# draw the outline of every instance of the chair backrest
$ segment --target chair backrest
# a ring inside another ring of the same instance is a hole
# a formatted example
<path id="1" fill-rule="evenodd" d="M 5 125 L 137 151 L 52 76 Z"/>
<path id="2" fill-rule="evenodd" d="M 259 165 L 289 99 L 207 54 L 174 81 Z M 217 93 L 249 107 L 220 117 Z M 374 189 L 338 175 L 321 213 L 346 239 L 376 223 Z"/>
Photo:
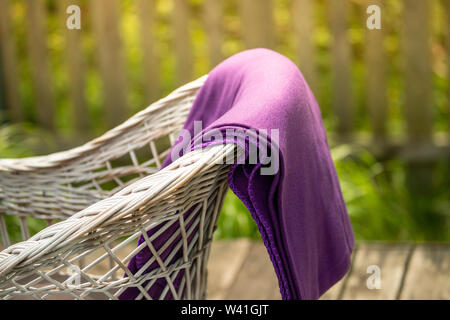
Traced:
<path id="1" fill-rule="evenodd" d="M 32 233 L 46 226 L 69 217 L 90 205 L 113 194 L 138 179 L 158 171 L 178 132 L 183 125 L 198 90 L 205 82 L 207 75 L 181 87 L 138 113 L 122 124 L 80 147 L 51 155 L 19 159 L 0 159 L 0 231 L 4 248 L 20 240 L 27 240 L 30 236 L 30 223 Z M 21 234 L 21 239 L 16 234 Z"/>

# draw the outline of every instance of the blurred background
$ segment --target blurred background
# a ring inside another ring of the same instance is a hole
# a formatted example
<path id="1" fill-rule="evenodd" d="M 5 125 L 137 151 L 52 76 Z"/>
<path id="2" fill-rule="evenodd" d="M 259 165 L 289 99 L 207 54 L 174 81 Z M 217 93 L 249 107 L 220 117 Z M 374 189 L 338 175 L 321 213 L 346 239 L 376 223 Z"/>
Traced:
<path id="1" fill-rule="evenodd" d="M 450 242 L 450 203 L 449 86 L 450 62 L 450 0 L 400 0 L 396 1 L 348 0 L 0 0 L 0 158 L 23 157 L 65 150 L 98 136 L 177 87 L 206 73 L 222 60 L 246 48 L 267 47 L 286 55 L 298 65 L 308 81 L 320 105 L 344 195 L 357 240 Z M 220 217 L 216 238 L 259 237 L 257 227 L 244 205 L 230 191 Z M 381 7 L 381 30 L 369 30 L 366 26 L 367 8 L 372 3 Z M 73 3 L 81 7 L 81 30 L 68 30 L 66 8 Z"/>

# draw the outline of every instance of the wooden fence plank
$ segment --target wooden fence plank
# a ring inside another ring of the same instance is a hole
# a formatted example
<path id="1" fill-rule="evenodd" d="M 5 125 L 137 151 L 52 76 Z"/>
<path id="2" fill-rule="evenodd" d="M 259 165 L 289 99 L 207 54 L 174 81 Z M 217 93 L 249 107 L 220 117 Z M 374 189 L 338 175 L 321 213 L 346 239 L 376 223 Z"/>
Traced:
<path id="1" fill-rule="evenodd" d="M 51 77 L 48 57 L 46 24 L 47 18 L 46 0 L 26 0 L 27 36 L 28 50 L 30 61 L 30 66 L 32 71 L 32 75 L 34 91 L 36 101 L 35 106 L 39 124 L 43 127 L 50 130 L 54 128 L 54 104 Z"/>
<path id="2" fill-rule="evenodd" d="M 213 241 L 211 247 L 211 251 L 208 264 L 208 282 L 207 299 L 213 300 L 220 299 L 224 299 L 229 289 L 235 280 L 236 277 L 241 270 L 243 264 L 249 252 L 252 242 L 247 239 L 237 239 L 230 241 Z"/>
<path id="3" fill-rule="evenodd" d="M 384 143 L 386 138 L 387 109 L 386 72 L 386 56 L 384 46 L 385 31 L 384 21 L 382 20 L 381 29 L 375 29 L 371 30 L 365 27 L 365 57 L 367 92 L 366 90 L 367 104 L 370 115 L 370 120 L 372 128 L 372 134 L 375 143 Z M 369 5 L 374 4 L 373 0 L 367 0 L 362 6 L 364 19 L 368 17 L 366 10 Z M 384 8 L 382 3 L 375 3 L 381 8 L 381 19 L 383 16 Z"/>
<path id="4" fill-rule="evenodd" d="M 91 11 L 91 17 L 95 39 L 97 45 L 99 69 L 103 85 L 104 107 L 107 124 L 110 129 L 125 120 L 127 113 L 126 81 L 125 74 L 124 56 L 122 50 L 122 45 L 119 32 L 119 4 L 117 0 L 98 0 L 94 1 L 88 1 Z"/>
<path id="5" fill-rule="evenodd" d="M 5 94 L 6 96 L 6 91 L 2 74 L 3 74 L 3 68 L 2 64 L 3 64 L 1 57 L 1 40 L 0 43 L 0 121 L 4 121 L 6 114 L 6 119 L 8 119 L 7 104 Z"/>
<path id="6" fill-rule="evenodd" d="M 450 1 L 443 0 L 442 3 L 443 4 L 446 16 L 446 20 L 447 32 L 446 38 L 447 70 L 447 81 L 450 81 Z M 448 121 L 447 132 L 450 132 L 450 86 L 448 86 L 447 91 L 447 113 Z"/>
<path id="7" fill-rule="evenodd" d="M 19 81 L 18 64 L 16 56 L 16 51 L 11 29 L 9 0 L 2 0 L 0 3 L 0 35 L 1 47 L 0 45 L 1 55 L 2 73 L 3 77 L 2 81 L 5 89 L 5 100 L 8 114 L 7 115 L 9 119 L 16 122 L 24 120 L 24 113 L 19 88 Z"/>
<path id="8" fill-rule="evenodd" d="M 157 56 L 155 43 L 157 42 L 154 34 L 156 15 L 155 0 L 138 0 L 137 2 L 140 24 L 140 36 L 143 53 L 143 64 L 144 74 L 143 78 L 145 82 L 146 103 L 149 104 L 160 98 L 160 72 L 158 56 Z"/>
<path id="9" fill-rule="evenodd" d="M 188 0 L 174 0 L 172 16 L 172 23 L 174 30 L 174 47 L 177 71 L 177 84 L 180 85 L 192 80 L 193 72 L 193 63 L 189 22 L 190 10 Z"/>
<path id="10" fill-rule="evenodd" d="M 239 8 L 241 19 L 241 30 L 244 43 L 247 48 L 254 48 L 259 47 L 274 48 L 275 44 L 275 39 L 273 15 L 273 11 L 272 0 L 244 0 L 239 2 Z"/>
<path id="11" fill-rule="evenodd" d="M 248 254 L 235 280 L 227 294 L 226 299 L 234 299 L 239 300 L 252 299 L 256 300 L 273 299 L 281 299 L 281 295 L 279 292 L 278 281 L 272 264 L 264 244 L 260 242 L 253 242 Z"/>
<path id="12" fill-rule="evenodd" d="M 61 23 L 61 27 L 64 33 L 65 45 L 65 58 L 69 81 L 69 94 L 72 105 L 72 109 L 71 114 L 74 120 L 74 126 L 77 132 L 82 134 L 87 132 L 89 128 L 89 118 L 88 109 L 85 92 L 85 69 L 81 35 L 83 31 L 76 29 L 67 29 L 66 22 L 69 15 L 66 11 L 70 5 L 77 5 L 81 7 L 81 0 L 61 0 L 57 2 L 59 7 L 59 12 Z M 83 19 L 84 15 L 80 18 Z"/>
<path id="13" fill-rule="evenodd" d="M 318 94 L 317 85 L 317 73 L 315 60 L 316 54 L 313 35 L 314 31 L 314 4 L 313 0 L 294 0 L 292 3 L 292 20 L 297 42 L 298 62 L 300 68 L 312 91 L 316 94 Z"/>
<path id="14" fill-rule="evenodd" d="M 223 60 L 222 46 L 223 40 L 223 0 L 206 0 L 204 3 L 204 11 L 203 13 L 204 17 L 205 31 L 207 35 L 209 47 L 209 58 L 210 66 L 213 67 Z"/>
<path id="15" fill-rule="evenodd" d="M 352 267 L 352 271 L 346 284 L 345 289 L 342 295 L 342 299 L 368 299 L 372 300 L 381 299 L 395 299 L 400 286 L 405 265 L 406 260 L 411 249 L 411 246 L 407 244 L 378 244 L 360 244 L 358 247 L 358 252 Z M 367 268 L 372 265 L 379 266 L 381 273 L 381 289 L 368 289 L 366 281 L 372 275 L 367 272 Z"/>
<path id="16" fill-rule="evenodd" d="M 427 299 L 446 300 L 450 299 L 450 253 L 448 245 L 423 245 L 416 248 L 411 258 L 405 279 L 403 289 L 399 296 L 402 299 Z"/>
<path id="17" fill-rule="evenodd" d="M 429 39 L 430 35 L 430 23 L 429 19 L 430 7 L 428 1 L 414 0 L 404 0 L 403 5 L 403 30 L 402 34 L 404 67 L 405 97 L 404 108 L 406 127 L 406 133 L 408 137 L 407 146 L 407 154 L 426 154 L 431 147 L 432 139 L 432 82 L 431 55 Z M 406 182 L 411 198 L 410 212 L 419 226 L 422 222 L 429 225 L 433 220 L 431 216 L 432 212 L 429 207 L 429 199 L 433 199 L 433 162 L 429 159 L 419 159 L 419 161 L 407 161 L 407 178 Z"/>
<path id="18" fill-rule="evenodd" d="M 330 16 L 330 31 L 332 38 L 331 50 L 332 54 L 332 68 L 333 74 L 332 91 L 333 107 L 335 115 L 337 118 L 337 132 L 340 138 L 345 140 L 349 139 L 353 128 L 353 119 L 351 81 L 351 48 L 348 36 L 349 1 L 335 0 L 328 0 L 328 8 Z"/>
<path id="19" fill-rule="evenodd" d="M 407 131 L 410 143 L 417 148 L 417 144 L 427 143 L 431 141 L 432 127 L 432 87 L 431 58 L 429 42 L 430 31 L 429 20 L 429 2 L 420 0 L 404 0 L 403 20 L 403 47 L 404 69 L 405 91 L 405 115 Z"/>

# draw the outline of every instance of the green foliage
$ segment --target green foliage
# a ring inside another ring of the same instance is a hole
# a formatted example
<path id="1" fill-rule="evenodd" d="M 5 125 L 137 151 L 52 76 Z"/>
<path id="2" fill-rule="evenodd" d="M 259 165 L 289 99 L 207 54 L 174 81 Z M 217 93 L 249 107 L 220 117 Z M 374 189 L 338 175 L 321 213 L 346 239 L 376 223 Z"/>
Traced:
<path id="1" fill-rule="evenodd" d="M 5 215 L 5 222 L 7 227 L 9 238 L 12 243 L 16 243 L 24 240 L 23 239 L 21 233 L 19 218 L 15 216 Z M 38 232 L 44 229 L 47 225 L 45 221 L 43 220 L 30 217 L 27 217 L 26 220 L 30 237 L 34 235 Z"/>
<path id="2" fill-rule="evenodd" d="M 342 146 L 335 149 L 333 153 L 344 197 L 354 230 L 356 238 L 362 240 L 375 240 L 450 241 L 450 236 L 448 229 L 449 217 L 444 214 L 449 211 L 449 201 L 445 196 L 448 192 L 448 181 L 441 179 L 434 179 L 434 184 L 430 185 L 431 191 L 421 190 L 414 190 L 410 188 L 407 179 L 410 174 L 408 165 L 399 160 L 392 160 L 384 162 L 378 162 L 369 152 L 361 150 L 357 157 L 347 157 L 342 155 L 347 146 Z M 428 172 L 443 173 L 442 168 L 433 168 L 429 167 Z M 415 201 L 420 198 L 422 202 L 420 209 Z"/>
<path id="3" fill-rule="evenodd" d="M 230 190 L 227 195 L 221 212 L 218 221 L 218 226 L 214 236 L 221 239 L 228 238 L 246 237 L 259 240 L 260 236 L 257 226 L 248 210 L 236 195 Z"/>
<path id="4" fill-rule="evenodd" d="M 407 198 L 407 192 L 404 185 L 404 172 L 398 168 L 389 174 L 386 171 L 386 166 L 378 162 L 367 152 L 362 152 L 357 159 L 344 159 L 335 161 L 344 197 L 354 230 L 356 239 L 370 239 L 397 240 L 410 238 L 413 236 L 411 232 L 410 223 L 408 223 L 408 211 L 405 205 Z"/>
<path id="5" fill-rule="evenodd" d="M 408 188 L 406 179 L 408 167 L 398 159 L 385 162 L 378 162 L 368 151 L 360 150 L 356 156 L 350 156 L 356 150 L 350 150 L 349 146 L 343 145 L 333 149 L 332 152 L 348 212 L 350 216 L 356 239 L 361 240 L 416 241 L 450 241 L 449 222 L 450 203 L 448 199 L 448 171 L 445 175 L 445 162 L 440 163 L 434 168 L 435 176 L 432 194 L 412 194 Z M 245 237 L 256 238 L 260 237 L 256 225 L 247 209 L 239 199 L 230 191 L 225 201 L 218 223 L 217 238 L 226 238 Z M 422 198 L 422 205 L 418 206 L 416 202 L 418 198 Z M 421 208 L 417 213 L 417 207 Z"/>
<path id="6" fill-rule="evenodd" d="M 10 125 L 8 126 L 4 125 L 0 127 L 0 158 L 15 158 L 20 157 L 31 156 L 32 154 L 29 149 L 30 143 L 32 139 L 28 136 L 27 138 L 22 129 L 19 125 Z"/>

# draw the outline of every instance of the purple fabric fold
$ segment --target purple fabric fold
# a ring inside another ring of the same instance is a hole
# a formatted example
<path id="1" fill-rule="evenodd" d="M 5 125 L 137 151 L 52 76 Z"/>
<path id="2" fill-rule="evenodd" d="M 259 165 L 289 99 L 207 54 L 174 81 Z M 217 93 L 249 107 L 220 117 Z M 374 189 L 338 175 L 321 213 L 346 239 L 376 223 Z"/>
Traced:
<path id="1" fill-rule="evenodd" d="M 261 168 L 267 167 L 264 157 L 259 157 L 257 163 L 239 163 L 232 165 L 228 178 L 230 188 L 248 208 L 256 222 L 278 278 L 282 299 L 317 299 L 345 275 L 350 265 L 350 258 L 354 241 L 353 234 L 330 151 L 317 102 L 298 68 L 286 57 L 267 49 L 255 49 L 244 51 L 229 58 L 212 70 L 203 86 L 199 91 L 183 129 L 194 137 L 194 121 L 202 121 L 203 134 L 216 130 L 225 136 L 226 129 L 254 129 L 258 138 L 253 142 L 246 136 L 226 142 L 239 144 L 248 151 L 250 143 L 255 143 L 261 148 L 259 132 L 267 131 L 266 145 L 278 151 L 279 168 L 274 174 L 261 174 Z M 147 247 L 138 253 L 130 262 L 128 266 L 132 273 L 136 273 L 152 256 Z M 153 242 L 156 249 L 163 246 L 176 229 L 175 225 L 161 233 Z M 162 279 L 155 282 L 147 291 L 152 298 L 159 298 L 166 281 Z M 135 299 L 141 292 L 136 288 L 128 288 L 121 294 L 120 299 Z M 201 144 L 193 144 L 196 148 L 220 142 L 216 141 L 206 142 L 200 140 Z M 175 288 L 180 286 L 182 271 L 174 281 Z M 173 263 L 182 257 L 181 248 L 172 259 Z M 158 266 L 156 262 L 146 267 L 146 272 L 150 272 Z M 162 166 L 169 165 L 173 161 L 169 155 Z M 275 128 L 278 133 L 276 141 L 271 133 Z M 186 219 L 193 213 L 193 209 L 184 214 Z M 157 232 L 156 228 L 148 232 L 149 237 Z M 170 292 L 163 298 L 170 299 L 174 298 Z M 145 241 L 141 236 L 138 243 Z M 183 139 L 178 139 L 174 147 Z M 172 248 L 167 248 L 167 255 Z"/>

